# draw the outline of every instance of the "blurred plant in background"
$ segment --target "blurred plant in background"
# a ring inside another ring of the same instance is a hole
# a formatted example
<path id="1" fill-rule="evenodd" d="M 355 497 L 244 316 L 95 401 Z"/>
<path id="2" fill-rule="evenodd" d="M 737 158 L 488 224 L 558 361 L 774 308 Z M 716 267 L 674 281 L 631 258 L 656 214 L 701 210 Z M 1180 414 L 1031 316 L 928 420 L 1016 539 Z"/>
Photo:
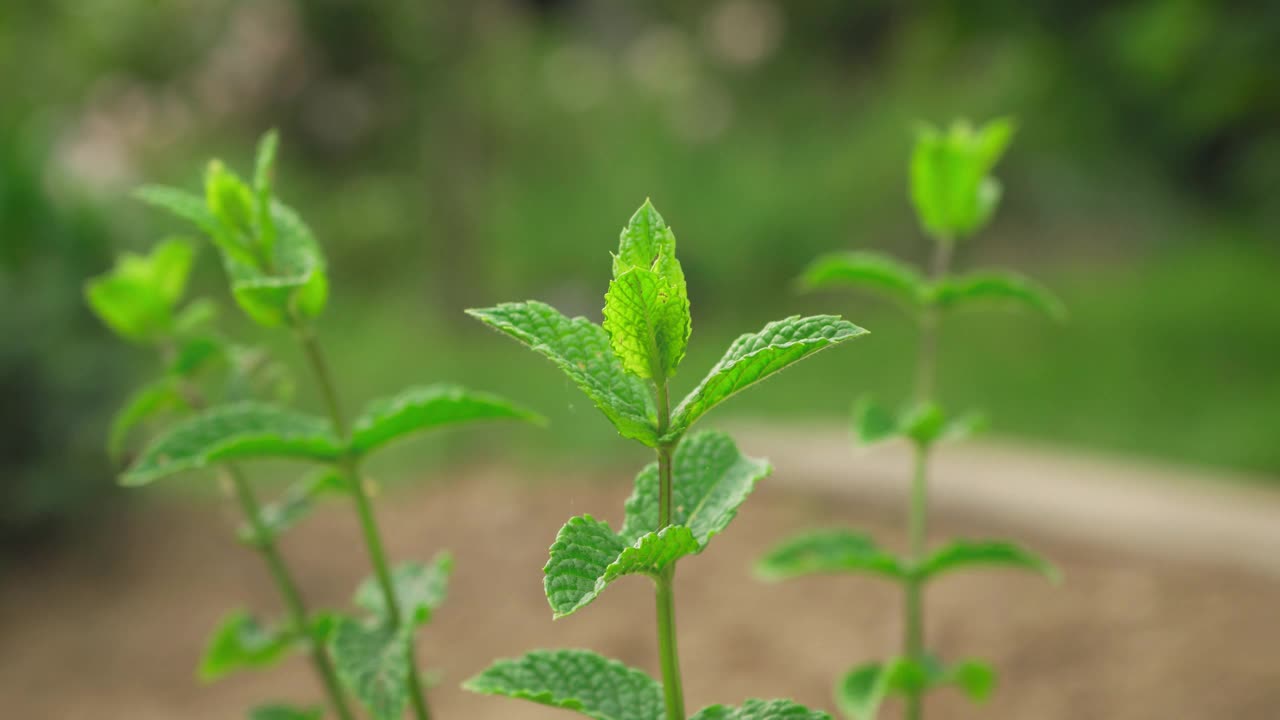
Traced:
<path id="1" fill-rule="evenodd" d="M 1280 404 L 1280 305 L 1273 292 L 1280 164 L 1279 10 L 1271 5 L 1223 8 L 1184 0 L 1142 0 L 1095 6 L 1067 2 L 903 4 L 742 0 L 635 7 L 600 1 L 488 0 L 473 3 L 203 2 L 20 0 L 0 7 L 0 240 L 4 386 L 6 422 L 38 437 L 5 454 L 6 513 L 45 517 L 82 487 L 107 485 L 105 468 L 90 461 L 105 413 L 132 380 L 77 302 L 80 280 L 107 267 L 106 247 L 133 247 L 169 228 L 121 198 L 142 176 L 184 177 L 201 157 L 245 147 L 266 127 L 279 126 L 299 147 L 282 171 L 301 212 L 323 229 L 351 313 L 333 318 L 349 339 L 344 366 L 377 369 L 356 392 L 385 391 L 428 372 L 476 382 L 504 360 L 499 346 L 463 325 L 457 310 L 495 296 L 548 297 L 571 313 L 597 309 L 600 289 L 563 279 L 588 277 L 600 257 L 581 250 L 641 195 L 690 220 L 684 262 L 708 338 L 759 312 L 812 256 L 833 246 L 927 248 L 898 242 L 911 218 L 901 165 L 914 121 L 936 117 L 1017 114 L 1028 150 L 1011 160 L 1005 176 L 1017 188 L 974 261 L 1016 261 L 1060 287 L 1077 320 L 1067 331 L 1020 324 L 998 331 L 1027 350 L 1014 367 L 966 350 L 949 359 L 957 404 L 981 397 L 1008 433 L 1093 447 L 1276 472 L 1280 456 L 1272 431 Z M 876 346 L 844 365 L 821 359 L 785 393 L 767 389 L 742 405 L 746 412 L 844 412 L 823 390 L 829 379 L 849 372 L 892 390 L 910 382 L 894 362 L 911 338 L 878 332 Z M 421 354 L 381 352 L 408 323 L 458 349 L 447 352 L 422 340 Z M 980 319 L 959 318 L 950 333 L 993 334 Z M 552 418 L 592 432 L 576 407 Z M 728 298 L 759 298 L 758 306 L 721 303 Z M 876 327 L 876 308 L 858 315 Z M 22 406 L 41 406 L 30 423 Z"/>

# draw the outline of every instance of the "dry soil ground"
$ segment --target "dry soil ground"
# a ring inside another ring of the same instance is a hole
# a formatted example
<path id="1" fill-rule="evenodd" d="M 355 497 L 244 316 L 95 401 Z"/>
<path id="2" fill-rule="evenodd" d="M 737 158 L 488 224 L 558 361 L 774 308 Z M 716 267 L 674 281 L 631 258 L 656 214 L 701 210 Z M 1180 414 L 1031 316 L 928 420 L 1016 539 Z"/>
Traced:
<path id="1" fill-rule="evenodd" d="M 1169 539 L 1130 544 L 1115 532 L 1066 531 L 1051 496 L 1038 496 L 1044 531 L 1016 513 L 986 513 L 949 501 L 943 482 L 933 537 L 1017 535 L 1062 565 L 1067 583 L 1056 588 L 1031 575 L 995 572 L 945 578 L 929 593 L 929 637 L 944 657 L 984 657 L 1001 667 L 1002 683 L 991 703 L 979 709 L 944 691 L 935 698 L 934 718 L 1181 720 L 1275 720 L 1280 717 L 1280 575 L 1265 566 L 1266 556 L 1237 564 L 1178 550 L 1214 526 Z M 153 496 L 76 543 L 24 560 L 0 582 L 0 717 L 27 720 L 227 720 L 244 717 L 244 708 L 263 699 L 308 699 L 317 693 L 306 664 L 297 658 L 279 671 L 231 677 L 210 687 L 196 683 L 193 671 L 205 634 L 228 607 L 245 606 L 270 612 L 278 605 L 258 560 L 231 541 L 232 512 Z M 571 714 L 514 701 L 469 695 L 457 685 L 492 659 L 539 647 L 586 647 L 656 671 L 652 595 L 643 578 L 625 578 L 579 615 L 553 622 L 542 592 L 540 568 L 556 531 L 568 516 L 587 512 L 617 522 L 630 485 L 625 472 L 529 478 L 499 467 L 474 467 L 423 487 L 390 492 L 379 506 L 392 554 L 399 558 L 424 558 L 447 545 L 458 559 L 450 600 L 419 639 L 423 664 L 441 673 L 431 697 L 438 717 L 477 720 L 561 718 Z M 829 709 L 831 681 L 846 666 L 891 652 L 899 635 L 897 594 L 880 581 L 851 577 L 807 579 L 769 586 L 752 579 L 750 564 L 772 542 L 804 525 L 853 525 L 868 529 L 890 545 L 901 546 L 896 493 L 875 489 L 874 471 L 852 472 L 850 489 L 829 482 L 848 459 L 841 450 L 788 471 L 786 444 L 775 438 L 744 442 L 747 452 L 773 454 L 778 470 L 705 554 L 682 563 L 677 590 L 681 648 L 690 706 L 785 695 Z M 343 607 L 366 565 L 350 513 L 334 505 L 292 533 L 285 547 L 315 603 Z M 1213 509 L 1214 500 L 1191 499 L 1190 504 Z"/>

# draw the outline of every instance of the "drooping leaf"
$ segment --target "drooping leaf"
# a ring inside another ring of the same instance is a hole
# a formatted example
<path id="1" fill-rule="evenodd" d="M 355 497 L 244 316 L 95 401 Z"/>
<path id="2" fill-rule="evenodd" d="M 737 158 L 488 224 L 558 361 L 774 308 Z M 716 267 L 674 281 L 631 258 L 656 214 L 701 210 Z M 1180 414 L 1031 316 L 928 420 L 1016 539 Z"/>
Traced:
<path id="1" fill-rule="evenodd" d="M 690 310 L 685 279 L 675 252 L 675 236 L 647 199 L 622 231 L 618 251 L 613 260 L 613 279 L 607 292 L 603 326 L 610 336 L 611 346 L 628 371 L 642 378 L 661 381 L 674 375 L 685 354 L 691 330 Z"/>
<path id="2" fill-rule="evenodd" d="M 951 241 L 971 235 L 989 220 L 1000 198 L 1000 185 L 989 174 L 1011 140 L 1014 126 L 1008 119 L 995 120 L 976 130 L 966 122 L 958 121 L 945 131 L 927 127 L 919 132 L 911 160 L 911 196 L 922 225 L 928 234 L 941 241 Z"/>
<path id="3" fill-rule="evenodd" d="M 355 696 L 369 711 L 372 720 L 401 720 L 409 699 L 409 666 L 412 626 L 407 625 L 396 628 L 386 625 L 369 626 L 350 618 L 343 617 L 337 620 L 330 637 L 330 650 L 338 675 Z"/>
<path id="4" fill-rule="evenodd" d="M 280 629 L 266 627 L 245 611 L 235 611 L 225 617 L 212 634 L 201 661 L 198 674 L 203 682 L 211 682 L 238 670 L 259 668 L 273 665 L 286 654 L 296 639 L 292 633 Z"/>
<path id="5" fill-rule="evenodd" d="M 607 522 L 597 520 L 588 515 L 573 517 L 562 527 L 549 551 L 550 557 L 544 569 L 544 590 L 556 617 L 561 617 L 577 610 L 595 597 L 599 580 L 628 546 L 609 526 Z"/>
<path id="6" fill-rule="evenodd" d="M 548 305 L 532 301 L 521 303 L 508 303 L 485 309 L 472 309 L 467 312 L 491 327 L 516 339 L 548 358 L 570 377 L 574 382 L 612 422 L 622 436 L 640 441 L 652 446 L 657 444 L 656 411 L 651 393 L 643 380 L 626 372 L 621 362 L 611 350 L 608 335 L 603 328 L 581 317 L 569 319 Z"/>
<path id="7" fill-rule="evenodd" d="M 672 499 L 671 524 L 689 527 L 700 552 L 712 537 L 725 529 L 758 481 L 768 476 L 772 469 L 768 462 L 743 455 L 729 436 L 721 432 L 708 431 L 697 433 L 686 438 L 677 446 L 672 459 Z M 659 530 L 659 504 L 660 482 L 657 463 L 651 463 L 637 476 L 633 493 L 626 503 L 626 515 L 620 535 L 624 543 L 635 543 L 641 536 Z"/>
<path id="8" fill-rule="evenodd" d="M 679 525 L 670 525 L 660 530 L 643 535 L 622 551 L 616 560 L 609 565 L 602 576 L 597 580 L 595 591 L 578 603 L 580 607 L 586 604 L 610 582 L 625 575 L 636 574 L 656 576 L 681 557 L 699 552 L 701 548 L 690 529 Z"/>
<path id="9" fill-rule="evenodd" d="M 318 707 L 300 708 L 296 706 L 281 704 L 271 704 L 255 708 L 249 712 L 249 720 L 322 720 L 324 713 L 323 709 Z"/>
<path id="10" fill-rule="evenodd" d="M 121 476 L 121 483 L 128 486 L 144 485 L 167 476 L 189 470 L 204 468 L 221 461 L 260 458 L 288 458 L 325 462 L 335 460 L 343 450 L 328 422 L 320 418 L 262 403 L 240 403 L 211 409 L 183 421 L 154 440 L 140 456 L 133 466 Z"/>
<path id="11" fill-rule="evenodd" d="M 453 568 L 453 560 L 449 553 L 441 552 L 429 563 L 409 562 L 396 567 L 392 572 L 392 582 L 401 616 L 401 622 L 412 627 L 428 623 L 435 610 L 444 602 L 447 592 L 449 578 Z M 382 588 L 374 576 L 361 583 L 356 593 L 355 604 L 369 611 L 386 624 L 391 620 Z"/>
<path id="12" fill-rule="evenodd" d="M 769 323 L 759 332 L 740 336 L 703 380 L 676 408 L 672 422 L 672 433 L 683 432 L 711 408 L 740 391 L 800 360 L 828 347 L 867 334 L 865 330 L 836 316 L 824 315 L 801 318 L 797 316 Z"/>
<path id="13" fill-rule="evenodd" d="M 674 288 L 658 273 L 646 268 L 632 268 L 611 281 L 605 300 L 603 327 L 609 335 L 612 349 L 628 372 L 641 378 L 662 381 L 674 375 L 677 367 L 684 356 L 691 329 L 688 297 Z"/>
<path id="14" fill-rule="evenodd" d="M 690 720 L 831 720 L 830 715 L 825 712 L 812 710 L 790 700 L 767 700 L 749 699 L 740 707 L 730 707 L 719 705 L 707 707 L 695 714 Z"/>
<path id="15" fill-rule="evenodd" d="M 958 540 L 938 549 L 918 566 L 917 575 L 926 581 L 944 573 L 968 567 L 993 566 L 1026 569 L 1037 573 L 1056 583 L 1061 577 L 1056 568 L 1039 556 L 1010 542 L 1002 541 L 974 541 Z"/>
<path id="16" fill-rule="evenodd" d="M 852 410 L 852 424 L 855 440 L 861 445 L 870 445 L 899 436 L 902 430 L 900 420 L 894 411 L 880 404 L 871 396 L 865 396 L 856 400 Z"/>
<path id="17" fill-rule="evenodd" d="M 859 251 L 853 252 L 828 254 L 818 258 L 804 271 L 799 282 L 803 289 L 811 290 L 848 287 L 873 291 L 886 296 L 912 309 L 921 306 L 927 296 L 928 282 L 916 269 L 892 257 L 879 253 Z"/>
<path id="18" fill-rule="evenodd" d="M 1065 320 L 1067 314 L 1065 306 L 1050 290 L 1032 280 L 1016 273 L 1007 271 L 982 271 L 942 280 L 933 288 L 933 300 L 938 306 L 946 309 L 963 308 L 972 305 L 1030 309 L 1059 321 Z"/>
<path id="19" fill-rule="evenodd" d="M 107 447 L 109 455 L 114 459 L 119 458 L 123 450 L 125 442 L 130 432 L 141 423 L 166 411 L 185 407 L 185 402 L 172 380 L 168 378 L 163 378 L 137 389 L 114 416 L 111 422 Z"/>
<path id="20" fill-rule="evenodd" d="M 844 530 L 834 529 L 807 532 L 780 543 L 765 555 L 757 564 L 757 572 L 766 579 L 777 580 L 818 573 L 864 572 L 896 580 L 906 579 L 910 573 L 906 563 L 881 548 L 868 536 Z"/>
<path id="21" fill-rule="evenodd" d="M 349 493 L 349 483 L 335 468 L 327 467 L 316 470 L 289 487 L 277 501 L 263 505 L 260 509 L 260 520 L 269 536 L 267 540 L 275 539 L 306 517 L 312 510 L 319 499 L 332 495 L 344 495 Z M 242 541 L 252 545 L 262 542 L 248 522 L 239 527 L 238 535 Z"/>
<path id="22" fill-rule="evenodd" d="M 660 684 L 644 672 L 586 650 L 533 651 L 519 658 L 499 660 L 482 672 L 464 683 L 464 688 L 472 692 L 527 700 L 540 704 L 574 711 L 597 720 L 657 720 L 664 716 L 663 696 Z"/>
<path id="23" fill-rule="evenodd" d="M 352 449 L 360 453 L 366 453 L 399 438 L 418 432 L 442 426 L 481 420 L 500 419 L 522 420 L 538 424 L 545 422 L 542 417 L 495 395 L 472 391 L 453 385 L 438 384 L 411 388 L 392 397 L 370 403 L 354 422 L 351 440 Z"/>

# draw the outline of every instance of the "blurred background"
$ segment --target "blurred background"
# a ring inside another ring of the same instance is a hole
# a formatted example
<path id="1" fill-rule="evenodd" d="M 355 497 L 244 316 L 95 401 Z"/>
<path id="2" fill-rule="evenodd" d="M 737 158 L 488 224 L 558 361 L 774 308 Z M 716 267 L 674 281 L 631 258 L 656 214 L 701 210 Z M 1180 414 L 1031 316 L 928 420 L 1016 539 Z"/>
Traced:
<path id="1" fill-rule="evenodd" d="M 1114 3 L 479 0 L 475 2 L 14 0 L 0 5 L 0 625 L 34 624 L 33 605 L 58 625 L 49 596 L 89 592 L 93 582 L 158 583 L 235 562 L 219 604 L 243 599 L 243 586 L 262 582 L 218 517 L 208 518 L 208 483 L 179 483 L 141 500 L 111 487 L 114 470 L 102 450 L 107 422 L 125 395 L 159 368 L 144 350 L 119 344 L 83 306 L 82 285 L 109 266 L 114 252 L 144 249 L 181 226 L 129 196 L 146 181 L 198 189 L 205 161 L 214 155 L 247 174 L 256 137 L 273 126 L 282 132 L 280 196 L 300 210 L 326 247 L 334 287 L 322 333 L 351 405 L 411 383 L 447 379 L 507 394 L 546 413 L 551 430 L 471 431 L 401 449 L 384 464 L 387 475 L 431 479 L 482 515 L 508 491 L 541 497 L 528 480 L 567 476 L 583 482 L 573 502 L 550 503 L 547 518 L 506 513 L 502 531 L 540 551 L 569 512 L 608 513 L 643 459 L 548 365 L 465 318 L 461 309 L 509 299 L 542 298 L 570 314 L 598 316 L 618 228 L 650 196 L 678 235 L 695 324 L 690 354 L 676 383 L 682 393 L 735 336 L 791 312 L 840 312 L 874 334 L 853 348 L 832 351 L 736 400 L 711 420 L 839 429 L 854 397 L 868 391 L 895 401 L 908 391 L 914 335 L 904 317 L 873 299 L 844 295 L 796 296 L 792 279 L 819 252 L 870 247 L 920 261 L 928 249 L 907 201 L 906 159 L 919 122 L 1017 117 L 1020 132 L 999 170 L 1005 201 L 988 233 L 960 251 L 959 266 L 1010 265 L 1040 279 L 1064 297 L 1072 317 L 1063 326 L 1020 315 L 958 315 L 944 331 L 941 395 L 954 408 L 987 410 L 1000 446 L 1048 448 L 1049 456 L 1121 458 L 1179 469 L 1207 485 L 1250 485 L 1261 508 L 1280 474 L 1280 4 L 1134 0 Z M 1280 658 L 1273 644 L 1254 655 L 1253 675 L 1178 632 L 1133 636 L 1135 660 L 1185 651 L 1245 684 L 1221 692 L 1241 703 L 1173 717 L 1275 718 L 1280 713 Z M 1063 552 L 1090 572 L 1164 598 L 1175 587 L 1207 604 L 1177 608 L 1242 624 L 1247 613 L 1224 598 L 1280 598 L 1274 573 L 1201 583 L 1179 566 L 1170 575 L 1102 564 L 1072 543 Z M 236 716 L 227 709 L 200 710 L 227 694 L 195 687 L 185 672 L 172 679 L 177 705 L 122 705 L 96 717 Z M 0 660 L 0 674 L 39 703 L 34 680 L 83 646 L 72 632 L 46 664 Z M 283 361 L 297 362 L 288 345 L 260 335 L 228 305 L 221 324 L 227 332 L 274 346 Z M 145 527 L 203 538 L 173 541 L 177 557 L 145 560 Z M 775 523 L 802 525 L 814 514 L 804 497 L 779 498 Z M 220 268 L 206 249 L 195 289 L 224 299 Z M 1150 703 L 1095 708 L 1104 717 L 1153 717 Z M 897 509 L 849 511 L 889 532 Z M 1047 704 L 999 706 L 1019 717 L 1057 717 Z M 409 517 L 397 544 L 410 556 L 423 556 Z M 484 474 L 492 499 L 449 481 Z M 618 654 L 649 658 L 648 628 Z M 1179 625 L 1178 613 L 1141 615 L 1155 630 Z M 839 667 L 803 678 L 819 697 Z M 180 622 L 198 653 L 204 618 Z M 1055 620 L 1065 643 L 1080 637 L 1074 619 Z M 25 717 L 81 717 L 32 704 Z M 154 597 L 192 602 L 191 593 L 153 588 Z M 1101 672 L 1098 657 L 1078 648 L 1072 658 Z M 299 374 L 299 403 L 314 404 L 307 376 Z M 458 534 L 441 528 L 431 543 L 458 545 Z M 317 578 L 325 575 L 325 551 L 311 548 Z M 316 592 L 343 602 L 344 582 Z M 863 607 L 894 606 L 848 590 Z M 954 521 L 985 534 L 985 520 Z"/>

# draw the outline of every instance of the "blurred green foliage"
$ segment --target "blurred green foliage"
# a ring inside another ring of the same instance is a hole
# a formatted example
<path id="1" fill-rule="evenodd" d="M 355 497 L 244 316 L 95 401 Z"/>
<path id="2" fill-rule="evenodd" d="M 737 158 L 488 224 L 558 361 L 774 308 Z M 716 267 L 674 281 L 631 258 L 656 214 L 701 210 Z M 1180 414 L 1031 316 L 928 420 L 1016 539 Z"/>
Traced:
<path id="1" fill-rule="evenodd" d="M 790 281 L 809 258 L 830 250 L 885 247 L 910 257 L 926 247 L 911 214 L 903 159 L 919 121 L 1017 116 L 1020 142 L 1000 170 L 1006 197 L 982 257 L 960 257 L 959 265 L 1007 261 L 1045 278 L 1066 297 L 1074 318 L 1065 330 L 1030 327 L 1015 319 L 978 320 L 953 330 L 943 350 L 956 353 L 941 386 L 950 407 L 983 396 L 1000 432 L 1271 472 L 1280 471 L 1273 429 L 1280 420 L 1280 309 L 1273 289 L 1280 229 L 1280 83 L 1280 5 L 1257 2 L 1216 5 L 1184 0 L 903 3 L 753 0 L 629 5 L 606 0 L 385 3 L 270 1 L 16 0 L 0 7 L 0 282 L 5 425 L 40 437 L 4 451 L 4 527 L 90 487 L 106 487 L 108 474 L 85 440 L 105 433 L 105 412 L 132 382 L 124 358 L 80 305 L 80 282 L 110 265 L 108 248 L 139 250 L 174 228 L 126 198 L 144 180 L 198 188 L 198 160 L 215 154 L 244 167 L 255 137 L 272 126 L 282 129 L 283 187 L 331 252 L 334 292 L 360 311 L 331 331 L 349 339 L 347 361 L 391 387 L 428 376 L 483 382 L 492 339 L 465 326 L 459 309 L 497 297 L 546 297 L 567 310 L 596 314 L 604 291 L 568 279 L 597 277 L 622 216 L 648 195 L 661 205 L 680 237 L 700 332 L 727 336 L 759 324 L 762 307 L 780 302 L 798 311 L 843 311 L 876 334 L 855 361 L 869 384 L 895 383 L 910 336 L 897 316 L 877 306 L 842 307 L 839 298 L 792 298 Z M 786 414 L 843 414 L 822 391 L 821 360 L 776 395 L 767 389 L 745 405 Z M 218 268 L 202 253 L 196 282 L 211 287 Z"/>

